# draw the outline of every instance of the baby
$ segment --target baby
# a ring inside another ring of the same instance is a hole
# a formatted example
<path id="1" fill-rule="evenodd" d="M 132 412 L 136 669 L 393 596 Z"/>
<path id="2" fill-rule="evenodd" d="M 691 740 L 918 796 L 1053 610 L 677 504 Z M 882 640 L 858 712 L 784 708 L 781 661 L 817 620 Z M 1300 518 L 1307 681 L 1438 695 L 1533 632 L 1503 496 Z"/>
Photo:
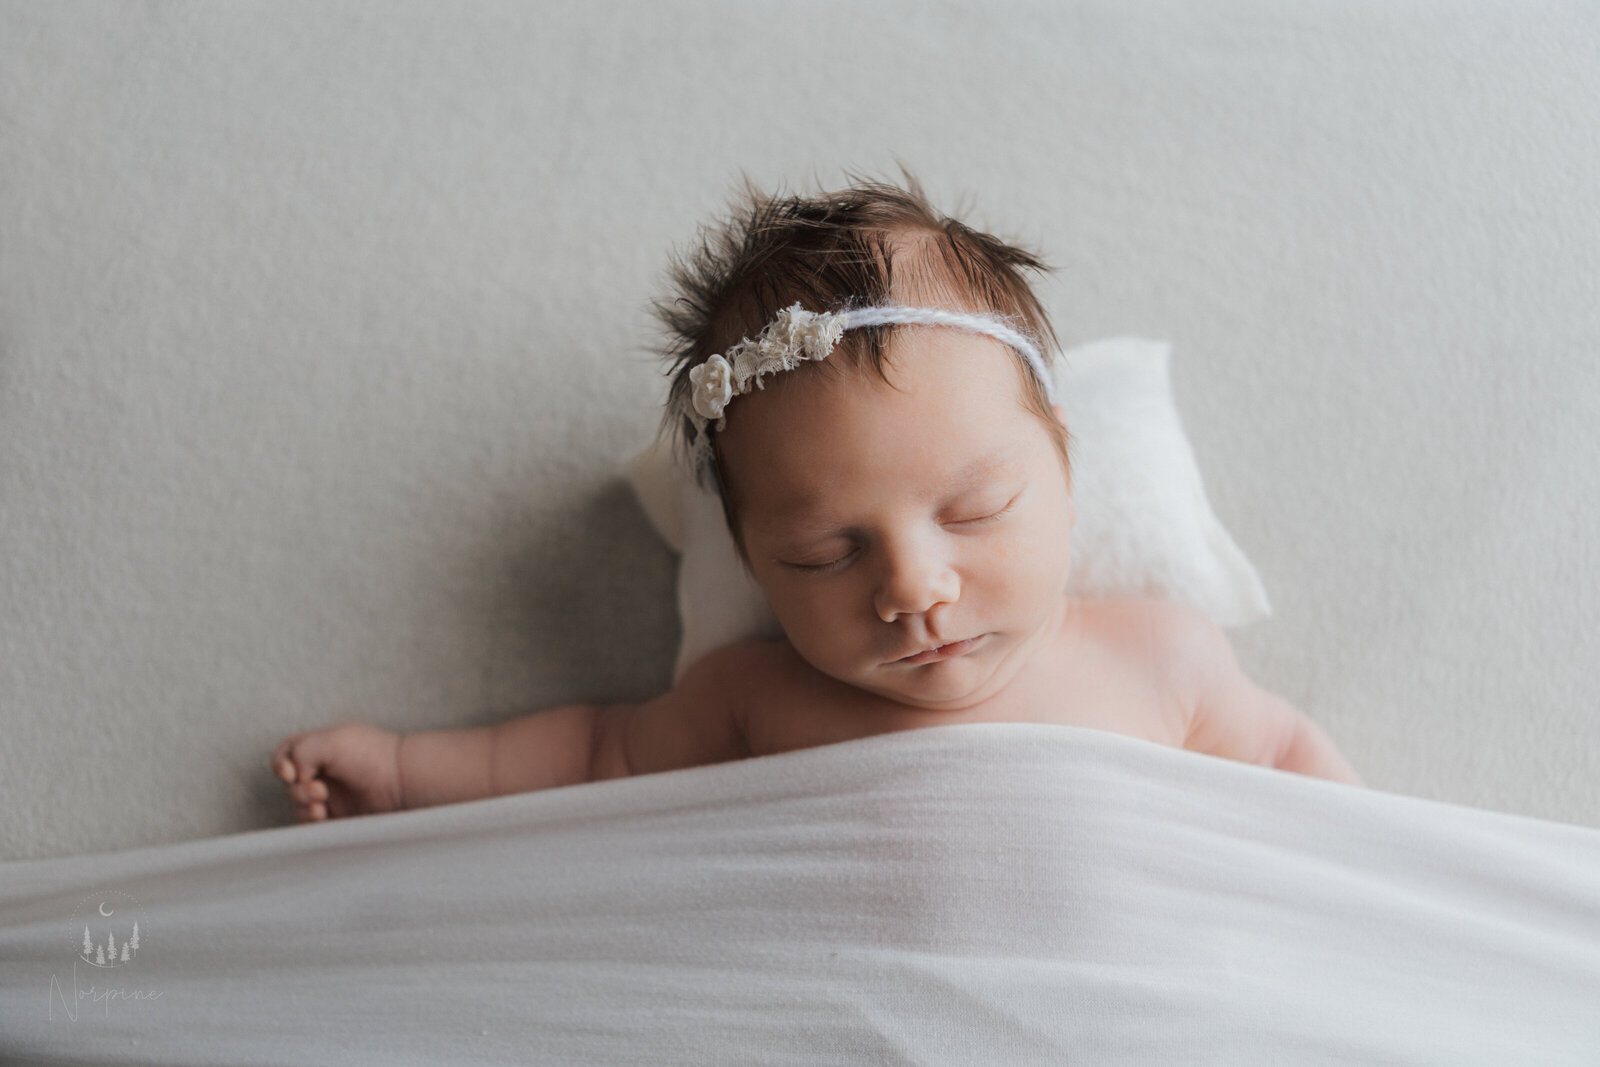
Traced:
<path id="1" fill-rule="evenodd" d="M 941 724 L 985 722 L 1055 723 L 1112 731 L 1152 742 L 1355 784 L 1360 780 L 1327 736 L 1302 714 L 1243 675 L 1222 632 L 1198 611 L 1156 599 L 1083 600 L 1066 596 L 1074 512 L 1067 432 L 1045 360 L 1056 338 L 1025 274 L 1045 269 L 1037 257 L 933 211 L 916 184 L 863 183 L 821 197 L 769 198 L 754 194 L 673 273 L 680 297 L 658 309 L 676 339 L 667 420 L 689 459 L 718 487 L 734 542 L 781 624 L 784 638 L 726 646 L 693 664 L 670 691 L 640 704 L 566 706 L 486 727 L 399 734 L 361 723 L 311 731 L 285 739 L 271 758 L 302 821 L 385 812 L 740 759 Z"/>

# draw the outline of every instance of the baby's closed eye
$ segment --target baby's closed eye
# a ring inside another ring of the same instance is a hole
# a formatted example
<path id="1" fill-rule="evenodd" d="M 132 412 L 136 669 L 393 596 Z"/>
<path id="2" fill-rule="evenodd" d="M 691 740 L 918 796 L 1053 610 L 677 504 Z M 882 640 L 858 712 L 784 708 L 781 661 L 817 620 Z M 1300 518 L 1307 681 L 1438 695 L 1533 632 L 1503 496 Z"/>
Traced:
<path id="1" fill-rule="evenodd" d="M 832 538 L 825 542 L 781 553 L 778 559 L 784 566 L 806 572 L 824 572 L 839 568 L 849 562 L 860 549 L 856 542 L 845 538 Z"/>
<path id="2" fill-rule="evenodd" d="M 1026 493 L 1026 487 L 1019 489 L 990 490 L 964 497 L 942 507 L 930 517 L 937 526 L 959 533 L 979 529 L 1002 520 L 1016 509 Z M 806 573 L 818 574 L 829 573 L 847 567 L 862 551 L 867 537 L 845 531 L 816 541 L 801 541 L 777 553 L 774 559 L 784 567 Z"/>
<path id="3" fill-rule="evenodd" d="M 978 525 L 996 521 L 1013 511 L 1023 496 L 1022 490 L 1012 493 L 994 494 L 972 501 L 963 502 L 946 509 L 941 515 L 940 524 L 949 526 Z"/>

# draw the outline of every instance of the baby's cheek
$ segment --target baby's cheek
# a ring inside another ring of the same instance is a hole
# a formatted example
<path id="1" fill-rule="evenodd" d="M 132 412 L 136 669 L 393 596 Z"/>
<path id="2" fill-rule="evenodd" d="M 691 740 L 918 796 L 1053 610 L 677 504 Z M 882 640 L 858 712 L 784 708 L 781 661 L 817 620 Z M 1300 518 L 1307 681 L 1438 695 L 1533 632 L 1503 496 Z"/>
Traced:
<path id="1" fill-rule="evenodd" d="M 1070 549 L 1065 537 L 1036 536 L 1016 538 L 995 546 L 989 557 L 992 567 L 990 584 L 1009 598 L 1025 600 L 1047 593 L 1064 593 L 1070 564 Z"/>
<path id="2" fill-rule="evenodd" d="M 787 638 L 803 655 L 820 653 L 826 646 L 830 637 L 837 637 L 843 628 L 839 609 L 826 599 L 813 595 L 780 595 L 775 598 L 769 594 L 769 601 Z"/>

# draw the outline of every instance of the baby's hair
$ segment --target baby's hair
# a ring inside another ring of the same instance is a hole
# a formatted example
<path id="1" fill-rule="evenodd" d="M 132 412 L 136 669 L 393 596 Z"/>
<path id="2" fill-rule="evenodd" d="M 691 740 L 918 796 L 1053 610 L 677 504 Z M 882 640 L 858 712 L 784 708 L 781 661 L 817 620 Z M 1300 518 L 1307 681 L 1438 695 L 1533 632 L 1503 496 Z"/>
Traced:
<path id="1" fill-rule="evenodd" d="M 689 372 L 714 355 L 760 333 L 779 311 L 798 302 L 808 311 L 835 311 L 889 303 L 896 275 L 925 294 L 914 303 L 998 315 L 1032 338 L 1047 362 L 1060 345 L 1026 274 L 1050 270 L 1036 254 L 935 211 L 915 178 L 905 172 L 903 186 L 853 176 L 847 187 L 811 196 L 765 194 L 746 178 L 727 218 L 702 227 L 697 247 L 674 259 L 668 276 L 676 298 L 655 303 L 654 310 L 669 334 L 664 356 L 671 361 L 666 430 L 686 452 L 692 448 L 696 426 L 673 413 L 683 411 L 691 386 Z M 851 369 L 867 366 L 884 381 L 883 351 L 891 326 L 872 326 L 849 331 L 826 362 L 809 365 L 821 369 L 840 362 Z M 1067 433 L 1054 418 L 1044 384 L 1023 372 L 1025 405 L 1048 424 L 1065 466 L 1067 459 Z M 712 466 L 736 544 L 741 540 L 735 518 L 736 502 L 717 459 L 713 433 Z"/>

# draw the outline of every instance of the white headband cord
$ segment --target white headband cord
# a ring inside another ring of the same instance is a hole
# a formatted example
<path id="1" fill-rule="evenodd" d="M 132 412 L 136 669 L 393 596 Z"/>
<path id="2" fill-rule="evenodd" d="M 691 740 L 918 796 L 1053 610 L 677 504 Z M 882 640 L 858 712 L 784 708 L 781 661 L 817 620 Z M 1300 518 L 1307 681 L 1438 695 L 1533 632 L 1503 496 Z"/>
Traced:
<path id="1" fill-rule="evenodd" d="M 1054 382 L 1044 358 L 1033 341 L 995 315 L 963 313 L 940 309 L 891 305 L 863 307 L 834 312 L 809 312 L 797 303 L 779 312 L 754 340 L 744 339 L 725 353 L 715 354 L 689 372 L 691 389 L 681 412 L 697 428 L 694 449 L 699 466 L 710 459 L 709 433 L 714 421 L 716 430 L 724 429 L 726 406 L 732 398 L 762 387 L 762 377 L 793 369 L 808 360 L 818 361 L 828 357 L 846 330 L 881 325 L 927 325 L 944 326 L 991 337 L 1019 353 L 1053 405 L 1056 401 Z"/>

